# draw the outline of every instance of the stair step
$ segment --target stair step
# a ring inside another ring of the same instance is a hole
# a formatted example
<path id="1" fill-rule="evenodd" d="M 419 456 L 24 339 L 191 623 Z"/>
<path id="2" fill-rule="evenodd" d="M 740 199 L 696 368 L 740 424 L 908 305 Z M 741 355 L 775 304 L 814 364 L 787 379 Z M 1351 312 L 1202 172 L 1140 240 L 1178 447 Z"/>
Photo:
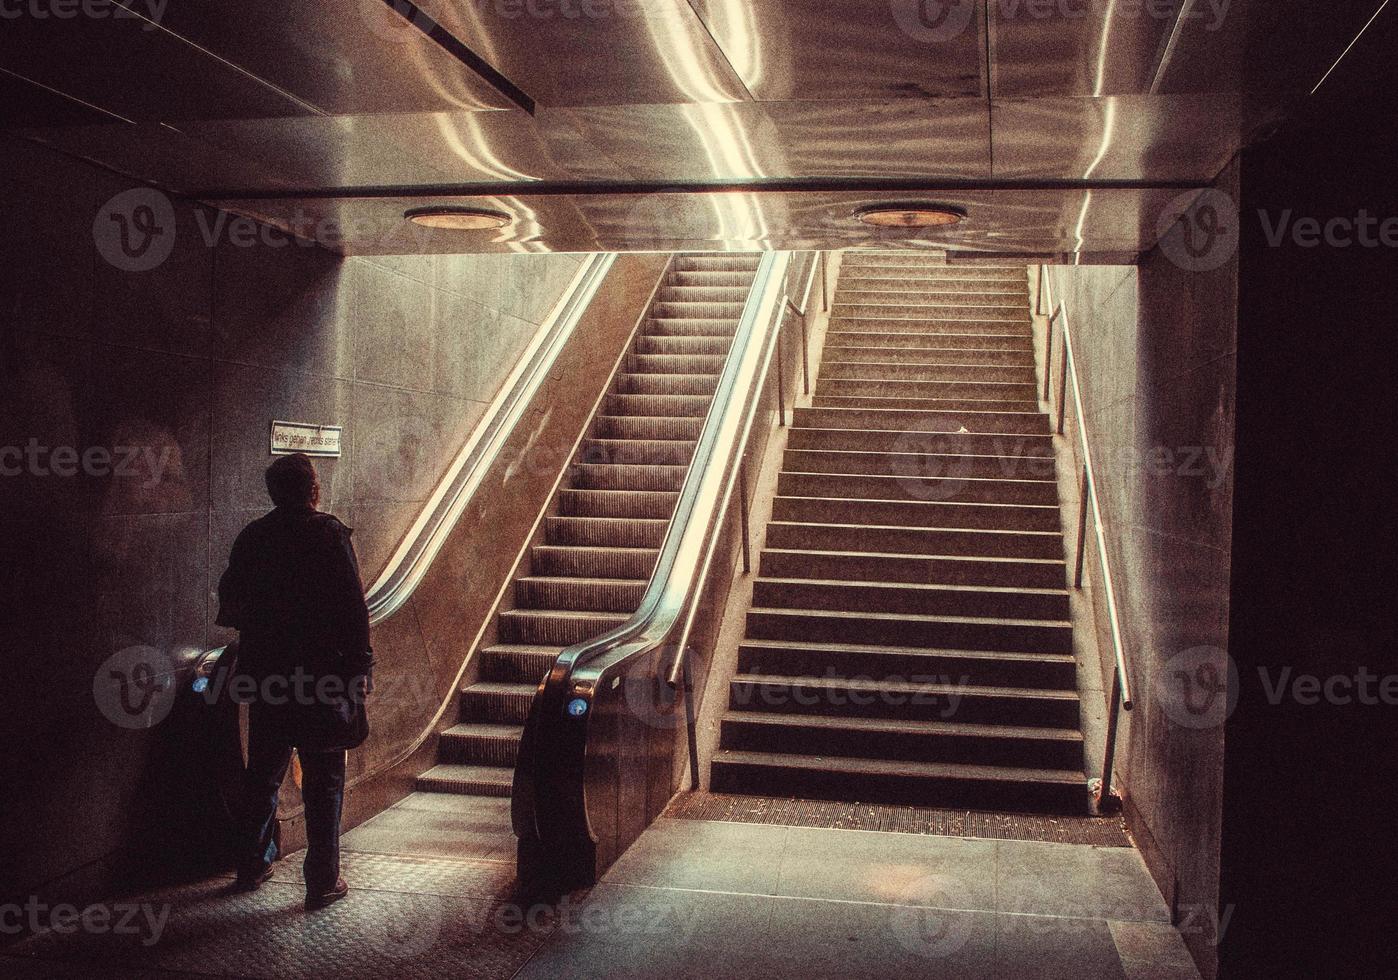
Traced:
<path id="1" fill-rule="evenodd" d="M 925 367 L 961 363 L 982 367 L 993 366 L 1026 368 L 1033 373 L 1034 360 L 1032 351 L 1024 350 L 985 348 L 960 348 L 927 344 L 920 346 L 893 344 L 882 344 L 845 334 L 827 336 L 822 363 L 826 365 L 865 363 L 893 363 L 913 364 Z"/>
<path id="2" fill-rule="evenodd" d="M 651 306 L 650 316 L 661 319 L 711 319 L 726 320 L 730 322 L 729 332 L 734 333 L 745 304 L 743 300 L 729 302 L 658 301 Z"/>
<path id="3" fill-rule="evenodd" d="M 960 333 L 949 331 L 933 333 L 898 329 L 895 324 L 887 329 L 837 329 L 833 323 L 826 336 L 826 349 L 846 347 L 870 347 L 884 350 L 905 349 L 927 349 L 963 352 L 1002 352 L 1032 361 L 1034 354 L 1031 338 L 1027 332 L 1022 336 L 1001 334 L 988 335 L 972 332 Z"/>
<path id="4" fill-rule="evenodd" d="M 672 440 L 692 442 L 698 438 L 704 421 L 703 416 L 626 416 L 604 415 L 598 417 L 595 427 L 595 435 L 600 439 Z"/>
<path id="5" fill-rule="evenodd" d="M 531 569 L 535 574 L 556 576 L 577 575 L 610 578 L 650 578 L 659 555 L 658 544 L 653 547 L 564 547 L 548 545 L 538 546 L 531 550 Z"/>
<path id="6" fill-rule="evenodd" d="M 499 614 L 499 624 L 501 639 L 508 643 L 567 646 L 591 639 L 623 624 L 630 618 L 630 614 L 603 611 L 549 610 L 512 609 Z"/>
<path id="7" fill-rule="evenodd" d="M 923 411 L 871 408 L 834 408 L 796 407 L 793 411 L 793 425 L 805 427 L 858 429 L 863 428 L 927 431 L 953 433 L 990 433 L 1024 435 L 1050 435 L 1048 415 L 1040 412 L 975 412 Z"/>
<path id="8" fill-rule="evenodd" d="M 511 795 L 514 771 L 511 767 L 444 763 L 433 767 L 417 778 L 416 787 L 417 791 L 498 797 L 507 797 Z"/>
<path id="9" fill-rule="evenodd" d="M 1036 620 L 983 616 L 927 615 L 857 611 L 777 608 L 753 606 L 748 612 L 745 636 L 752 639 L 786 640 L 790 639 L 821 640 L 842 643 L 894 644 L 912 646 L 1052 653 L 1071 653 L 1071 624 L 1065 620 Z M 1064 724 L 1076 724 L 1075 718 Z"/>
<path id="10" fill-rule="evenodd" d="M 717 374 L 626 373 L 618 376 L 616 390 L 620 394 L 657 395 L 698 395 L 711 396 L 716 389 L 718 378 Z"/>
<path id="11" fill-rule="evenodd" d="M 962 397 L 932 398 L 912 396 L 897 397 L 866 395 L 817 395 L 812 398 L 812 408 L 888 409 L 953 413 L 977 413 L 1008 412 L 1030 413 L 1038 411 L 1039 406 L 1037 400 L 1023 399 L 991 399 L 976 397 Z"/>
<path id="12" fill-rule="evenodd" d="M 573 488 L 595 490 L 624 490 L 679 491 L 688 472 L 688 466 L 659 465 L 593 464 L 583 463 L 574 466 Z"/>
<path id="13" fill-rule="evenodd" d="M 1083 765 L 1083 737 L 1077 730 L 936 721 L 850 718 L 752 712 L 726 712 L 721 719 L 720 750 L 783 754 L 793 746 L 800 746 L 801 755 L 885 760 L 892 762 L 969 764 L 974 765 L 1080 771 Z"/>
<path id="14" fill-rule="evenodd" d="M 577 517 L 559 516 L 545 518 L 545 535 L 548 545 L 625 548 L 658 549 L 669 524 L 669 520 L 623 518 Z"/>
<path id="15" fill-rule="evenodd" d="M 782 496 L 874 500 L 901 500 L 1030 505 L 1057 505 L 1057 484 L 1050 480 L 1014 480 L 995 477 L 974 477 L 946 471 L 946 476 L 922 475 L 911 464 L 903 475 L 783 471 L 778 478 L 778 494 Z M 847 519 L 835 523 L 853 523 Z"/>
<path id="16" fill-rule="evenodd" d="M 798 611 L 817 610 L 825 612 L 870 612 L 906 615 L 1011 618 L 1025 620 L 1066 620 L 1070 614 L 1067 589 L 1035 589 L 926 583 L 922 584 L 866 582 L 845 579 L 765 578 L 754 581 L 753 606 Z"/>
<path id="17" fill-rule="evenodd" d="M 880 525 L 835 524 L 773 521 L 769 524 L 766 542 L 768 547 L 801 550 L 883 552 L 894 554 L 972 556 L 1063 559 L 1062 535 L 1052 532 L 1030 531 L 899 527 Z"/>
<path id="18" fill-rule="evenodd" d="M 1015 718 L 1019 726 L 1073 728 L 1080 724 L 1079 698 L 1074 690 L 996 686 L 978 686 L 961 683 L 958 677 L 931 678 L 923 674 L 912 677 L 865 678 L 824 675 L 734 674 L 730 684 L 730 711 L 909 720 L 931 720 L 1002 724 L 1006 718 Z"/>
<path id="19" fill-rule="evenodd" d="M 760 262 L 760 255 L 756 253 L 721 253 L 719 254 L 681 254 L 676 256 L 671 267 L 673 272 L 705 272 L 709 271 L 728 272 L 742 271 L 754 274 Z"/>
<path id="20" fill-rule="evenodd" d="M 668 282 L 659 289 L 657 300 L 662 303 L 685 302 L 734 304 L 744 303 L 750 291 L 748 285 L 736 286 L 729 286 L 706 284 L 681 284 Z"/>
<path id="21" fill-rule="evenodd" d="M 823 362 L 819 378 L 821 388 L 831 381 L 895 381 L 914 384 L 953 383 L 958 385 L 977 384 L 996 384 L 1027 385 L 1031 387 L 1029 398 L 1034 399 L 1034 368 L 1029 365 L 1003 365 L 970 363 L 968 358 L 949 356 L 940 362 L 917 362 L 882 356 L 876 351 L 859 358 L 827 359 Z M 975 397 L 977 392 L 957 392 Z M 874 390 L 868 394 L 881 394 Z"/>
<path id="22" fill-rule="evenodd" d="M 669 278 L 672 283 L 679 286 L 717 286 L 750 288 L 756 266 L 751 270 L 742 270 L 726 271 L 714 270 L 692 271 L 672 271 Z"/>
<path id="23" fill-rule="evenodd" d="M 531 704 L 539 683 L 513 683 L 482 681 L 467 686 L 459 692 L 460 716 L 462 722 L 469 722 L 523 725 L 527 720 Z M 572 643 L 556 644 L 560 650 Z"/>
<path id="24" fill-rule="evenodd" d="M 1041 588 L 1061 588 L 1066 580 L 1066 564 L 1063 560 L 959 556 L 899 555 L 859 552 L 764 548 L 759 555 L 760 575 L 773 577 L 829 579 L 844 577 L 865 581 L 983 585 Z"/>
<path id="25" fill-rule="evenodd" d="M 646 580 L 604 579 L 600 578 L 527 576 L 516 580 L 516 601 L 519 607 L 526 609 L 594 611 L 633 613 L 639 605 L 646 586 Z"/>
<path id="26" fill-rule="evenodd" d="M 849 677 L 949 677 L 962 684 L 989 687 L 1042 688 L 1062 690 L 1072 689 L 1076 682 L 1076 664 L 1073 655 L 927 648 L 857 643 L 838 643 L 792 640 L 787 641 L 743 639 L 738 650 L 738 672 L 751 675 L 812 676 L 830 675 Z"/>
<path id="27" fill-rule="evenodd" d="M 694 356 L 695 355 L 726 355 L 732 342 L 731 336 L 679 335 L 643 335 L 637 338 L 636 345 L 637 352 L 641 354 Z"/>
<path id="28" fill-rule="evenodd" d="M 1025 304 L 1003 304 L 987 302 L 969 302 L 917 305 L 895 301 L 883 302 L 856 299 L 846 302 L 837 293 L 831 312 L 831 321 L 871 320 L 921 322 L 971 320 L 1005 329 L 1013 328 L 1028 334 L 1030 322 Z"/>
<path id="29" fill-rule="evenodd" d="M 708 411 L 712 398 L 708 395 L 659 394 L 637 395 L 620 393 L 606 395 L 604 402 L 604 415 L 637 416 L 692 417 L 701 421 Z"/>
<path id="30" fill-rule="evenodd" d="M 1075 771 L 849 759 L 722 750 L 714 755 L 712 785 L 714 792 L 738 793 L 939 807 L 1081 814 L 1087 812 L 1087 788 L 1083 776 Z"/>
<path id="31" fill-rule="evenodd" d="M 538 684 L 556 661 L 563 648 L 558 646 L 496 644 L 481 650 L 482 680 L 489 683 L 520 684 Z"/>
<path id="32" fill-rule="evenodd" d="M 695 442 L 687 439 L 643 439 L 591 438 L 584 441 L 578 461 L 582 463 L 604 463 L 630 465 L 676 465 L 687 466 L 692 457 Z"/>
<path id="33" fill-rule="evenodd" d="M 897 288 L 889 284 L 879 285 L 856 280 L 842 280 L 836 295 L 838 304 L 884 306 L 912 309 L 941 308 L 948 306 L 1021 312 L 1027 308 L 1027 288 L 1009 289 L 963 286 L 957 288 L 912 286 Z"/>
<path id="34" fill-rule="evenodd" d="M 886 476 L 920 478 L 939 477 L 944 479 L 971 478 L 998 480 L 1035 480 L 1056 482 L 1056 461 L 1048 457 L 1002 456 L 973 453 L 943 453 L 923 446 L 919 438 L 908 436 L 894 446 L 884 450 L 786 448 L 783 457 L 783 472 Z M 904 496 L 916 498 L 917 494 L 911 491 Z"/>
<path id="35" fill-rule="evenodd" d="M 1005 503 L 988 503 L 942 500 L 887 500 L 813 496 L 779 496 L 774 500 L 773 519 L 789 522 L 867 524 L 887 526 L 963 528 L 1054 531 L 1061 530 L 1058 506 Z"/>
<path id="36" fill-rule="evenodd" d="M 975 337 L 978 343 L 992 343 L 997 339 L 1017 347 L 1033 344 L 1028 319 L 995 319 L 972 315 L 959 315 L 953 310 L 939 312 L 935 317 L 924 314 L 904 316 L 889 316 L 886 311 L 880 313 L 860 312 L 859 308 L 848 308 L 838 311 L 832 310 L 829 331 L 841 333 L 850 331 L 887 333 L 894 332 L 926 338 L 955 335 Z"/>
<path id="37" fill-rule="evenodd" d="M 1052 475 L 1055 471 L 1051 437 L 997 434 L 926 432 L 911 430 L 845 429 L 795 426 L 790 430 L 787 447 L 795 450 L 882 451 L 915 452 L 945 455 L 998 458 L 1011 457 L 1033 457 L 1026 465 L 1041 468 L 1044 474 Z"/>
<path id="38" fill-rule="evenodd" d="M 440 751 L 439 756 L 443 762 L 492 766 L 513 767 L 517 761 L 520 741 L 523 733 L 523 726 L 473 722 L 458 724 L 441 732 L 439 741 Z"/>
<path id="39" fill-rule="evenodd" d="M 839 289 L 857 292 L 886 292 L 894 294 L 957 293 L 969 292 L 1014 298 L 1024 305 L 1028 299 L 1028 277 L 1006 278 L 971 278 L 951 273 L 918 273 L 906 275 L 870 275 L 859 269 L 854 269 L 839 278 Z"/>
<path id="40" fill-rule="evenodd" d="M 559 509 L 560 516 L 615 518 L 637 518 L 669 521 L 679 494 L 674 491 L 588 490 L 565 489 L 560 492 Z"/>
<path id="41" fill-rule="evenodd" d="M 629 370 L 636 374 L 697 374 L 717 377 L 722 370 L 726 357 L 722 354 L 711 355 L 703 354 L 633 354 L 628 357 Z"/>
<path id="42" fill-rule="evenodd" d="M 643 337 L 658 338 L 701 338 L 712 343 L 722 343 L 722 351 L 728 351 L 736 331 L 737 319 L 723 317 L 657 317 L 653 316 L 647 319 Z"/>

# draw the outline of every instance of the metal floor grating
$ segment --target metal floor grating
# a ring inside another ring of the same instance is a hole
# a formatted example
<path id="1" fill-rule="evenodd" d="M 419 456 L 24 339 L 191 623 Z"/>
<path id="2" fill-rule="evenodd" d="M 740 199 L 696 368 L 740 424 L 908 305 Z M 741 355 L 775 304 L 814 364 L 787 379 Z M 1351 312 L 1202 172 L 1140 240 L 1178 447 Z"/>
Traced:
<path id="1" fill-rule="evenodd" d="M 973 838 L 1036 841 L 1115 847 L 1133 846 L 1119 817 L 1057 816 L 927 808 L 706 793 L 683 794 L 672 801 L 663 816 L 680 819 L 740 822 L 818 828 L 844 829 Z"/>

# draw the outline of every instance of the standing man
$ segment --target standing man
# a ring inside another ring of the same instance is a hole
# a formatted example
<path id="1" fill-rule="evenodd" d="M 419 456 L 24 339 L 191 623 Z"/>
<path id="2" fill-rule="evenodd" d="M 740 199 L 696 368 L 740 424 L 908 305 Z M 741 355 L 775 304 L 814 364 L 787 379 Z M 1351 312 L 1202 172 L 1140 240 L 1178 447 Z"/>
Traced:
<path id="1" fill-rule="evenodd" d="M 345 896 L 349 887 L 339 873 L 339 828 L 344 792 L 346 751 L 362 744 L 369 734 L 364 699 L 372 689 L 373 656 L 369 643 L 369 620 L 350 529 L 332 515 L 317 512 L 321 487 L 310 457 L 299 453 L 278 458 L 264 473 L 274 510 L 249 524 L 238 536 L 220 583 L 218 624 L 239 629 L 237 674 L 256 683 L 250 705 L 245 804 L 240 826 L 238 886 L 253 891 L 269 878 L 278 851 L 274 837 L 278 793 L 295 747 L 301 764 L 308 845 L 304 866 L 307 910 L 322 908 Z"/>

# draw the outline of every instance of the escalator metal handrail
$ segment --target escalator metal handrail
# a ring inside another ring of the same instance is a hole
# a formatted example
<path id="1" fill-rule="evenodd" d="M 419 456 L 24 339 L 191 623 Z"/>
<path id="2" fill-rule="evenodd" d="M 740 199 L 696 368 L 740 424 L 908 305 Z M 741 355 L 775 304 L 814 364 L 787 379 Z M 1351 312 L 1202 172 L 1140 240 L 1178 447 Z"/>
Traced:
<path id="1" fill-rule="evenodd" d="M 562 651 L 545 683 L 565 681 L 570 697 L 590 699 L 603 671 L 664 644 L 687 605 L 697 579 L 706 544 L 715 536 L 721 502 L 728 495 L 722 491 L 736 469 L 736 449 L 740 442 L 739 424 L 748 405 L 755 402 L 756 381 L 780 322 L 779 312 L 785 300 L 784 279 L 791 253 L 768 252 L 762 258 L 696 447 L 654 570 L 638 609 L 626 623 Z M 733 403 L 734 395 L 746 393 L 740 404 Z"/>
<path id="2" fill-rule="evenodd" d="M 618 253 L 596 253 L 586 257 L 574 277 L 471 434 L 446 471 L 422 511 L 366 594 L 371 627 L 388 619 L 410 599 L 483 482 L 506 442 L 511 437 L 615 262 Z M 207 676 L 227 647 L 221 646 L 199 655 L 197 670 Z"/>
<path id="3" fill-rule="evenodd" d="M 514 786 L 512 812 L 516 834 L 523 839 L 565 819 L 559 808 L 572 808 L 590 828 L 582 772 L 586 765 L 585 741 L 563 750 L 561 745 L 541 744 L 562 735 L 557 727 L 565 711 L 578 721 L 588 718 L 605 675 L 653 651 L 667 648 L 682 616 L 686 638 L 734 488 L 741 459 L 784 323 L 792 253 L 766 253 L 761 259 L 654 569 L 636 613 L 620 626 L 562 651 L 536 691 L 521 746 Z M 541 807 L 539 799 L 547 785 L 558 798 Z M 558 777 L 569 781 L 571 788 L 557 787 Z M 684 662 L 680 655 L 671 666 Z"/>

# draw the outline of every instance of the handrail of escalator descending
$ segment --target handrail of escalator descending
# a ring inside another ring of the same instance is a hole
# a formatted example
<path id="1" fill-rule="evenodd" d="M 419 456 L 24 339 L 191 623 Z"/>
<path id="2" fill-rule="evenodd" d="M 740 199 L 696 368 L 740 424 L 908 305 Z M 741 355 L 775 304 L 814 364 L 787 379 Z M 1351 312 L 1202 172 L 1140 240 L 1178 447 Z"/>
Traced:
<path id="1" fill-rule="evenodd" d="M 475 428 L 444 474 L 430 498 L 374 583 L 365 592 L 372 627 L 388 619 L 407 602 L 425 575 L 531 403 L 616 260 L 618 253 L 594 253 L 587 257 Z M 205 678 L 213 672 L 226 646 L 201 653 L 194 670 Z"/>
<path id="2" fill-rule="evenodd" d="M 739 467 L 778 344 L 787 309 L 792 253 L 766 253 L 760 262 L 653 573 L 636 613 L 623 625 L 562 651 L 536 693 L 522 742 L 515 777 L 512 814 L 522 853 L 527 839 L 557 845 L 593 832 L 588 826 L 586 789 L 587 731 L 597 697 L 618 686 L 629 664 L 657 651 L 683 650 L 712 555 L 725 521 Z M 807 306 L 816 262 L 811 256 L 803 298 Z M 657 675 L 667 678 L 672 664 L 658 665 Z"/>

